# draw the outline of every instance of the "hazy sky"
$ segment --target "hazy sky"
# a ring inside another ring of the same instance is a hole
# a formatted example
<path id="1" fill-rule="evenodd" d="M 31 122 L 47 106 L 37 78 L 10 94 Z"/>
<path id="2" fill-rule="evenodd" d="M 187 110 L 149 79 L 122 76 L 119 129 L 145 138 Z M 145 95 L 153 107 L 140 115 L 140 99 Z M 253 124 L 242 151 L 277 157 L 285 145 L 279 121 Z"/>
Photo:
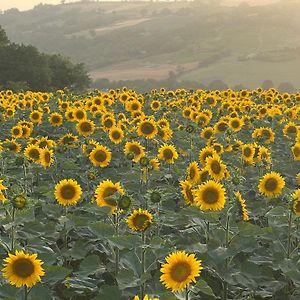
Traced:
<path id="1" fill-rule="evenodd" d="M 19 9 L 20 10 L 25 10 L 33 8 L 36 5 L 40 3 L 54 4 L 58 4 L 62 1 L 58 0 L 0 0 L 0 9 L 2 10 L 6 10 L 15 7 Z M 70 1 L 65 1 L 68 2 L 72 2 Z"/>

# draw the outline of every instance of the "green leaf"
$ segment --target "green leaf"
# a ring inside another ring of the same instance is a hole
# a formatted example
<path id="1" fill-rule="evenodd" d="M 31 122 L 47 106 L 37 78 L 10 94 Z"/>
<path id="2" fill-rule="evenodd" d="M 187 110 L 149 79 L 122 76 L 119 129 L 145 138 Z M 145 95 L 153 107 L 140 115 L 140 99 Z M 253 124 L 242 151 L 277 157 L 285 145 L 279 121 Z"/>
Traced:
<path id="1" fill-rule="evenodd" d="M 94 298 L 94 300 L 121 300 L 122 298 L 122 294 L 120 290 L 119 290 L 117 286 L 103 286 L 99 293 L 98 297 Z"/>
<path id="2" fill-rule="evenodd" d="M 196 289 L 201 292 L 207 295 L 215 297 L 215 296 L 212 289 L 211 288 L 204 280 L 198 280 L 195 286 L 195 290 Z"/>
<path id="3" fill-rule="evenodd" d="M 115 232 L 113 225 L 107 224 L 103 222 L 98 222 L 90 225 L 89 227 L 92 232 L 93 233 L 99 238 L 108 238 L 113 236 Z"/>
<path id="4" fill-rule="evenodd" d="M 44 275 L 43 281 L 47 282 L 48 283 L 56 283 L 56 282 L 64 280 L 72 271 L 72 269 L 70 269 L 60 266 L 52 266 L 46 265 L 45 268 L 45 277 Z"/>

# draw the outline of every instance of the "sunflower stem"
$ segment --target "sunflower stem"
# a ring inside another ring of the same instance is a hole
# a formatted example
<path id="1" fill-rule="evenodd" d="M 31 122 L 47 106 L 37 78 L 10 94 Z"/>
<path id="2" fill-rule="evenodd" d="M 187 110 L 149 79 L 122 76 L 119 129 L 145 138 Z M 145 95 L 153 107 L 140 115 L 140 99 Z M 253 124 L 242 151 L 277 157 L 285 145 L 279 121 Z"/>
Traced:
<path id="1" fill-rule="evenodd" d="M 23 165 L 24 182 L 24 189 L 26 196 L 27 194 L 27 171 L 25 163 Z"/>
<path id="2" fill-rule="evenodd" d="M 64 225 L 64 248 L 67 249 L 68 245 L 68 239 L 67 224 L 66 226 L 67 220 L 66 221 L 67 215 L 67 206 L 64 206 L 64 218 L 65 216 Z"/>
<path id="3" fill-rule="evenodd" d="M 146 267 L 145 264 L 145 252 L 146 236 L 145 232 L 142 232 L 142 243 L 141 260 L 141 277 L 145 274 Z M 145 285 L 144 281 L 141 285 L 141 299 L 144 299 L 145 291 Z M 140 279 L 144 280 L 143 279 L 143 278 Z"/>
<path id="4" fill-rule="evenodd" d="M 227 250 L 229 243 L 229 225 L 230 217 L 227 212 L 225 231 L 225 247 Z M 223 278 L 223 300 L 227 300 L 228 286 L 227 282 Z M 225 263 L 225 273 L 227 272 L 228 266 L 228 258 L 226 258 Z"/>
<path id="5" fill-rule="evenodd" d="M 119 261 L 120 257 L 119 248 L 117 247 L 115 247 L 115 274 L 117 277 L 119 270 Z M 115 235 L 118 236 L 119 236 L 119 217 L 118 212 L 116 212 L 113 217 L 114 219 L 115 231 Z"/>
<path id="6" fill-rule="evenodd" d="M 289 211 L 288 224 L 287 242 L 287 257 L 289 260 L 291 253 L 291 236 L 292 220 L 292 216 L 293 214 L 292 209 L 292 205 Z"/>
<path id="7" fill-rule="evenodd" d="M 188 285 L 185 289 L 185 300 L 189 300 L 189 294 Z"/>
<path id="8" fill-rule="evenodd" d="M 12 217 L 11 222 L 12 220 L 11 235 L 11 252 L 14 252 L 15 244 L 15 220 L 16 210 L 14 206 L 12 209 L 12 215 L 11 215 Z"/>
<path id="9" fill-rule="evenodd" d="M 24 285 L 24 300 L 27 300 L 28 298 L 28 292 L 27 287 L 28 286 Z"/>

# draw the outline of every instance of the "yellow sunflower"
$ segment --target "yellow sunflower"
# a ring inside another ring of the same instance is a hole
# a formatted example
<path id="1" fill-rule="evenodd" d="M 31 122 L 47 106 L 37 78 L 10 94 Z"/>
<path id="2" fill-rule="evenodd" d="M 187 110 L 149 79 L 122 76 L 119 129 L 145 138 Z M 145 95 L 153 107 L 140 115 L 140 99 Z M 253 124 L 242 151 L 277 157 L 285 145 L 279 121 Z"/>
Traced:
<path id="1" fill-rule="evenodd" d="M 100 183 L 97 187 L 95 191 L 95 198 L 98 206 L 110 206 L 111 208 L 111 212 L 114 213 L 117 208 L 117 202 L 115 198 L 114 200 L 114 196 L 118 193 L 122 195 L 125 193 L 120 183 L 121 182 L 114 183 L 110 180 L 105 180 Z"/>
<path id="2" fill-rule="evenodd" d="M 206 127 L 202 129 L 200 136 L 204 139 L 208 140 L 213 136 L 214 132 L 214 128 L 212 127 Z"/>
<path id="3" fill-rule="evenodd" d="M 180 181 L 181 191 L 182 194 L 184 198 L 186 204 L 191 205 L 195 205 L 195 200 L 194 196 L 192 192 L 192 189 L 193 185 L 187 180 L 183 181 Z"/>
<path id="4" fill-rule="evenodd" d="M 139 136 L 143 136 L 147 139 L 153 139 L 158 132 L 157 126 L 155 122 L 151 119 L 146 119 L 139 122 L 137 132 Z"/>
<path id="5" fill-rule="evenodd" d="M 63 122 L 63 116 L 60 114 L 55 112 L 50 115 L 48 119 L 51 125 L 57 127 L 61 126 Z"/>
<path id="6" fill-rule="evenodd" d="M 180 291 L 184 289 L 189 286 L 192 282 L 196 282 L 196 277 L 200 276 L 201 271 L 203 268 L 201 264 L 202 261 L 195 258 L 195 254 L 188 254 L 183 251 L 177 251 L 179 252 L 174 252 L 170 254 L 166 257 L 166 263 L 162 265 L 160 270 L 163 274 L 160 276 L 160 280 L 166 287 L 170 289 L 174 292 Z"/>
<path id="7" fill-rule="evenodd" d="M 193 161 L 195 162 L 191 162 L 187 169 L 187 180 L 192 184 L 197 184 L 199 182 L 200 176 L 200 170 L 197 162 Z"/>
<path id="8" fill-rule="evenodd" d="M 237 199 L 241 206 L 241 208 L 243 219 L 244 221 L 248 221 L 249 220 L 249 216 L 247 208 L 245 198 L 244 200 L 240 192 L 239 191 L 235 193 L 235 195 Z"/>
<path id="9" fill-rule="evenodd" d="M 217 153 L 216 152 L 213 147 L 207 146 L 203 148 L 202 148 L 199 153 L 199 160 L 204 166 L 206 163 L 206 159 L 211 156 L 212 156 Z"/>
<path id="10" fill-rule="evenodd" d="M 142 210 L 140 207 L 138 210 L 134 210 L 128 217 L 126 221 L 128 225 L 128 227 L 134 231 L 143 232 L 149 227 L 152 222 L 153 218 L 153 215 L 146 210 Z"/>
<path id="11" fill-rule="evenodd" d="M 79 121 L 76 126 L 78 133 L 84 136 L 88 136 L 92 134 L 94 134 L 93 133 L 95 129 L 95 125 L 93 121 L 86 119 L 85 120 Z"/>
<path id="12" fill-rule="evenodd" d="M 82 190 L 80 186 L 77 182 L 77 181 L 70 179 L 63 179 L 55 186 L 55 190 L 54 194 L 56 199 L 57 199 L 58 203 L 64 206 L 71 205 L 76 205 L 80 198 L 82 193 Z"/>
<path id="13" fill-rule="evenodd" d="M 96 145 L 94 149 L 90 152 L 89 157 L 90 160 L 95 167 L 107 167 L 109 164 L 111 160 L 112 155 L 110 151 L 107 147 L 100 145 Z"/>
<path id="14" fill-rule="evenodd" d="M 10 284 L 19 287 L 26 285 L 27 287 L 31 287 L 41 280 L 41 278 L 44 274 L 44 271 L 42 267 L 43 262 L 37 258 L 37 254 L 27 254 L 22 251 L 17 250 L 15 254 L 10 254 L 5 260 L 4 267 L 2 270 L 4 277 L 9 280 Z"/>
<path id="15" fill-rule="evenodd" d="M 255 151 L 255 147 L 251 144 L 245 144 L 241 146 L 242 154 L 242 159 L 249 164 L 253 164 L 253 162 Z"/>
<path id="16" fill-rule="evenodd" d="M 285 185 L 285 181 L 278 172 L 271 172 L 266 174 L 262 177 L 258 186 L 259 192 L 263 195 L 269 198 L 277 197 L 281 194 L 283 189 Z"/>
<path id="17" fill-rule="evenodd" d="M 38 163 L 40 159 L 40 151 L 43 150 L 39 147 L 34 145 L 29 145 L 25 148 L 24 153 L 25 156 L 29 161 Z"/>
<path id="18" fill-rule="evenodd" d="M 299 159 L 300 161 L 300 142 L 297 142 L 292 148 L 291 146 L 291 150 L 293 155 L 293 159 L 298 161 Z"/>
<path id="19" fill-rule="evenodd" d="M 241 130 L 244 124 L 243 120 L 237 117 L 233 118 L 230 118 L 229 123 L 229 127 L 235 132 L 237 132 Z"/>
<path id="20" fill-rule="evenodd" d="M 173 145 L 169 145 L 165 144 L 166 145 L 161 146 L 158 151 L 158 159 L 163 160 L 168 164 L 174 164 L 175 160 L 178 159 L 178 154 L 175 147 Z"/>
<path id="21" fill-rule="evenodd" d="M 298 189 L 292 194 L 293 202 L 293 210 L 295 214 L 299 217 L 300 217 L 300 189 Z"/>
<path id="22" fill-rule="evenodd" d="M 296 176 L 296 180 L 298 185 L 300 185 L 300 174 L 299 172 Z"/>
<path id="23" fill-rule="evenodd" d="M 114 127 L 110 129 L 109 133 L 109 137 L 111 141 L 115 144 L 117 144 L 121 143 L 124 136 L 124 133 L 122 129 L 117 127 Z"/>
<path id="24" fill-rule="evenodd" d="M 144 300 L 158 300 L 160 299 L 155 297 L 153 298 L 149 297 L 147 294 L 146 294 L 143 299 Z M 133 300 L 140 300 L 139 296 L 137 295 L 136 295 Z"/>
<path id="25" fill-rule="evenodd" d="M 129 153 L 133 153 L 134 156 L 132 160 L 137 163 L 140 159 L 141 157 L 145 156 L 145 149 L 139 142 L 135 141 L 130 141 L 132 142 L 126 142 L 125 146 L 124 147 L 124 152 L 127 156 Z"/>
<path id="26" fill-rule="evenodd" d="M 206 161 L 206 169 L 207 169 L 210 176 L 217 181 L 219 181 L 223 179 L 226 175 L 227 173 L 227 169 L 225 164 L 223 163 L 218 155 L 214 154 L 214 155 L 207 158 Z"/>
<path id="27" fill-rule="evenodd" d="M 30 117 L 29 115 L 31 122 L 33 122 L 35 124 L 41 124 L 42 122 L 43 113 L 41 111 L 37 110 L 33 110 L 30 114 Z"/>
<path id="28" fill-rule="evenodd" d="M 0 180 L 0 202 L 4 203 L 7 199 L 6 198 L 3 192 L 4 191 L 8 188 L 3 185 L 3 180 Z"/>
<path id="29" fill-rule="evenodd" d="M 160 164 L 159 160 L 156 158 L 154 158 L 149 161 L 150 170 L 159 170 Z"/>
<path id="30" fill-rule="evenodd" d="M 222 184 L 219 183 L 212 180 L 209 180 L 201 185 L 196 189 L 192 191 L 195 198 L 195 201 L 198 206 L 204 211 L 211 210 L 217 211 L 223 209 L 225 205 L 226 199 L 225 194 L 226 192 Z"/>
<path id="31" fill-rule="evenodd" d="M 11 129 L 11 134 L 12 138 L 21 138 L 23 135 L 23 131 L 22 126 L 18 125 L 14 126 Z"/>
<path id="32" fill-rule="evenodd" d="M 53 156 L 54 158 L 53 150 L 51 150 L 46 147 L 46 148 L 40 150 L 40 163 L 45 169 L 49 167 L 53 164 L 54 161 Z"/>

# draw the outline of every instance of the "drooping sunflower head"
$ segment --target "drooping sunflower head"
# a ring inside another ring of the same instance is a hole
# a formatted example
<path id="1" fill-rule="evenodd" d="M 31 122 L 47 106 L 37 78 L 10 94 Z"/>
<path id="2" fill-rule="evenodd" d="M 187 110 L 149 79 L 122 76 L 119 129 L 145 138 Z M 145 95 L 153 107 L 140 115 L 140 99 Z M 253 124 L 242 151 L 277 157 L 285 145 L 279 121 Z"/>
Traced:
<path id="1" fill-rule="evenodd" d="M 158 132 L 157 126 L 154 120 L 150 119 L 146 119 L 139 122 L 137 132 L 139 136 L 143 136 L 147 139 L 153 139 Z"/>
<path id="2" fill-rule="evenodd" d="M 89 158 L 93 165 L 97 167 L 107 167 L 109 164 L 111 160 L 112 155 L 110 151 L 107 147 L 100 145 L 96 145 L 89 155 Z"/>
<path id="3" fill-rule="evenodd" d="M 200 170 L 197 162 L 195 161 L 193 162 L 191 162 L 187 169 L 187 180 L 192 184 L 197 184 L 200 178 Z"/>
<path id="4" fill-rule="evenodd" d="M 135 231 L 142 232 L 143 232 L 149 227 L 152 222 L 153 218 L 153 215 L 146 210 L 142 210 L 140 207 L 138 210 L 134 210 L 127 219 L 126 221 L 128 225 L 129 228 Z"/>
<path id="5" fill-rule="evenodd" d="M 178 154 L 175 147 L 173 145 L 169 145 L 165 144 L 166 145 L 161 146 L 158 151 L 158 157 L 160 160 L 164 160 L 167 164 L 174 164 L 175 160 L 178 159 Z"/>
<path id="6" fill-rule="evenodd" d="M 41 278 L 44 274 L 44 271 L 42 267 L 43 262 L 37 258 L 37 254 L 27 254 L 22 251 L 16 250 L 15 254 L 11 254 L 5 259 L 4 268 L 2 269 L 3 275 L 9 281 L 11 285 L 15 285 L 16 287 L 20 287 L 26 285 L 27 287 L 31 287 L 41 280 Z"/>
<path id="7" fill-rule="evenodd" d="M 268 198 L 273 198 L 279 196 L 282 192 L 283 189 L 285 185 L 285 181 L 279 173 L 275 172 L 271 172 L 266 174 L 261 179 L 259 184 L 258 187 L 260 193 Z"/>
<path id="8" fill-rule="evenodd" d="M 45 169 L 49 167 L 53 164 L 54 160 L 53 158 L 54 156 L 53 150 L 51 150 L 46 147 L 46 148 L 40 150 L 40 163 Z"/>
<path id="9" fill-rule="evenodd" d="M 77 181 L 70 179 L 63 179 L 55 186 L 55 190 L 54 194 L 56 199 L 58 203 L 64 206 L 72 205 L 76 205 L 80 198 L 82 193 L 82 190 L 80 186 L 77 182 Z"/>
<path id="10" fill-rule="evenodd" d="M 132 160 L 135 162 L 139 162 L 140 158 L 144 156 L 145 154 L 145 149 L 139 142 L 135 141 L 130 141 L 132 142 L 126 142 L 125 146 L 124 147 L 124 152 L 127 156 L 128 155 L 131 153 L 133 154 L 133 156 Z"/>
<path id="11" fill-rule="evenodd" d="M 166 257 L 166 263 L 162 265 L 160 270 L 163 274 L 160 276 L 160 280 L 166 287 L 170 289 L 174 292 L 180 291 L 184 289 L 189 286 L 192 282 L 196 282 L 196 277 L 200 276 L 201 271 L 203 268 L 201 264 L 202 261 L 196 259 L 195 254 L 188 254 L 183 251 L 180 251 L 172 253 Z"/>
<path id="12" fill-rule="evenodd" d="M 189 181 L 185 180 L 186 181 L 180 181 L 181 191 L 182 194 L 186 204 L 189 205 L 195 205 L 195 199 L 193 194 L 192 191 L 193 186 Z"/>
<path id="13" fill-rule="evenodd" d="M 110 180 L 105 180 L 100 183 L 97 187 L 95 191 L 95 198 L 98 206 L 110 206 L 111 208 L 111 212 L 113 213 L 116 211 L 117 207 L 117 200 L 115 197 L 117 194 L 124 195 L 124 191 L 120 183 L 121 182 L 114 183 Z"/>
<path id="14" fill-rule="evenodd" d="M 222 184 L 219 183 L 212 180 L 209 180 L 201 185 L 197 188 L 192 191 L 195 198 L 195 201 L 198 206 L 204 211 L 211 210 L 217 211 L 223 209 L 225 205 L 226 199 L 225 194 L 225 190 Z"/>

